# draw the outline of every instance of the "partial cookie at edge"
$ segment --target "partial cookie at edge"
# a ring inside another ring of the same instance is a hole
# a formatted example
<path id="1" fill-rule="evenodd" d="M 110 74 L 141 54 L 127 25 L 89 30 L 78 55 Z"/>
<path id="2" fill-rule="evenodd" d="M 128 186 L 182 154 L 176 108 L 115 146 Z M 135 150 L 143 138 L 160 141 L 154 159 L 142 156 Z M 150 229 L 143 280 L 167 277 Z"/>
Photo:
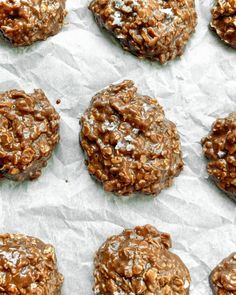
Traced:
<path id="1" fill-rule="evenodd" d="M 222 41 L 223 41 L 227 44 L 236 49 L 236 0 L 218 0 L 212 10 L 212 20 L 210 24 L 211 29 L 216 32 L 216 33 Z"/>
<path id="2" fill-rule="evenodd" d="M 25 46 L 30 45 L 35 42 L 41 40 L 46 40 L 50 36 L 57 34 L 61 29 L 64 23 L 64 19 L 67 13 L 65 9 L 65 0 L 41 0 L 37 1 L 31 0 L 6 0 L 0 2 L 0 32 L 2 32 L 3 36 L 9 40 L 15 46 Z"/>
<path id="3" fill-rule="evenodd" d="M 162 0 L 158 1 L 150 0 L 93 0 L 89 6 L 99 26 L 109 31 L 119 42 L 124 49 L 129 51 L 139 57 L 158 61 L 163 64 L 183 54 L 185 46 L 194 31 L 197 24 L 197 17 L 194 0 L 172 0 L 166 1 Z"/>
<path id="4" fill-rule="evenodd" d="M 220 262 L 215 268 L 212 272 L 210 276 L 210 282 L 215 294 L 216 295 L 232 295 L 236 294 L 236 251 L 229 256 Z"/>
<path id="5" fill-rule="evenodd" d="M 206 158 L 208 159 L 207 170 L 210 176 L 220 189 L 221 189 L 231 197 L 236 200 L 236 111 L 225 118 L 218 118 L 213 124 L 211 130 L 207 136 L 203 138 L 201 142 L 203 147 L 203 152 Z"/>
<path id="6" fill-rule="evenodd" d="M 12 295 L 26 294 L 59 295 L 61 294 L 61 288 L 63 281 L 63 276 L 58 272 L 56 255 L 54 247 L 52 245 L 44 243 L 39 239 L 21 234 L 0 234 L 0 266 L 1 270 L 0 291 L 1 294 Z"/>
<path id="7" fill-rule="evenodd" d="M 12 90 L 0 94 L 0 175 L 7 178 L 18 181 L 22 181 L 28 179 L 34 179 L 40 176 L 42 168 L 47 165 L 47 161 L 51 156 L 54 149 L 59 140 L 59 121 L 60 117 L 41 89 L 33 91 L 35 93 L 28 94 L 20 90 Z"/>
<path id="8" fill-rule="evenodd" d="M 191 278 L 187 268 L 178 256 L 170 252 L 171 242 L 169 234 L 160 232 L 150 225 L 138 226 L 133 229 L 124 230 L 121 234 L 109 237 L 96 253 L 94 263 L 94 277 L 95 281 L 93 290 L 96 295 L 111 295 L 120 294 L 124 295 L 135 294 L 145 295 L 156 294 L 188 295 L 189 291 Z"/>

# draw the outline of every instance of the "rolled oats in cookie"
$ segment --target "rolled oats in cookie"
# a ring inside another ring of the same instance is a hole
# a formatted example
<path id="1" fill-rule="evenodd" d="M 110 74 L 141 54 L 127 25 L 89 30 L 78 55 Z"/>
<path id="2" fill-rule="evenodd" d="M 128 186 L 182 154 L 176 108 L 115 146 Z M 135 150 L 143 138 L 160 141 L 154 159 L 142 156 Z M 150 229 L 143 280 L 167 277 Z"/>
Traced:
<path id="1" fill-rule="evenodd" d="M 99 26 L 109 31 L 119 42 L 124 49 L 129 51 L 139 57 L 158 61 L 162 64 L 183 54 L 185 46 L 195 29 L 197 22 L 197 17 L 195 9 L 195 4 L 194 0 L 108 0 L 93 0 L 90 4 L 89 8 L 93 12 L 95 19 Z"/>
<path id="2" fill-rule="evenodd" d="M 28 94 L 23 91 L 16 90 L 12 90 L 0 94 L 0 175 L 7 178 L 18 181 L 22 181 L 26 179 L 34 179 L 40 176 L 42 168 L 45 166 L 59 140 L 59 116 L 44 94 L 42 90 L 35 90 L 33 94 Z"/>
<path id="3" fill-rule="evenodd" d="M 94 261 L 94 275 L 95 281 L 93 291 L 99 295 L 115 295 L 119 294 L 126 295 L 134 295 L 138 294 L 143 295 L 164 295 L 168 294 L 175 295 L 188 295 L 191 280 L 189 272 L 185 265 L 178 256 L 170 252 L 171 242 L 169 234 L 160 232 L 150 224 L 143 226 L 138 226 L 133 229 L 124 230 L 121 234 L 110 237 L 106 241 L 97 252 Z"/>
<path id="4" fill-rule="evenodd" d="M 236 112 L 231 114 L 225 118 L 218 118 L 213 124 L 210 133 L 206 137 L 202 139 L 203 152 L 208 160 L 207 170 L 211 178 L 216 182 L 217 186 L 233 198 L 236 199 Z"/>
<path id="5" fill-rule="evenodd" d="M 65 0 L 0 0 L 0 30 L 5 38 L 11 41 L 14 46 L 23 46 L 30 45 L 36 41 L 41 40 L 46 40 L 50 36 L 57 34 L 61 29 L 63 25 L 66 14 L 65 5 Z"/>
<path id="6" fill-rule="evenodd" d="M 211 28 L 215 31 L 220 38 L 222 40 L 232 47 L 236 48 L 236 0 L 216 0 L 216 4 L 212 10 L 212 20 L 210 24 Z"/>
<path id="7" fill-rule="evenodd" d="M 163 109 L 156 100 L 144 95 L 138 94 L 133 82 L 128 79 L 116 85 L 112 85 L 96 94 L 93 98 L 90 106 L 81 118 L 81 127 L 80 139 L 81 145 L 86 154 L 87 158 L 86 162 L 90 173 L 103 183 L 105 190 L 121 195 L 126 195 L 137 192 L 148 194 L 158 194 L 162 189 L 172 185 L 174 177 L 178 175 L 183 168 L 182 156 L 179 136 L 175 124 L 165 118 Z"/>
<path id="8" fill-rule="evenodd" d="M 9 295 L 21 295 L 25 294 L 30 295 L 60 295 L 60 292 L 63 281 L 63 276 L 58 272 L 56 256 L 54 246 L 44 243 L 39 239 L 21 234 L 0 234 L 0 294 Z"/>
<path id="9" fill-rule="evenodd" d="M 236 293 L 236 252 L 234 253 L 233 253 L 222 261 L 219 264 L 212 272 L 210 277 L 210 281 L 213 289 L 215 293 L 215 295 L 235 295 Z"/>

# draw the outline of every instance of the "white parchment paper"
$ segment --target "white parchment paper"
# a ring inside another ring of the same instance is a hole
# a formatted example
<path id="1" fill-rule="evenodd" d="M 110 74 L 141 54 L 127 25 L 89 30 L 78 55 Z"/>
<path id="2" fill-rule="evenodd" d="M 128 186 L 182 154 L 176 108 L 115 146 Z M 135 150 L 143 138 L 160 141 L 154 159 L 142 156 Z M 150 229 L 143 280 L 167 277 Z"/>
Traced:
<path id="1" fill-rule="evenodd" d="M 215 118 L 236 110 L 236 51 L 223 45 L 208 28 L 213 0 L 196 0 L 197 10 L 199 16 L 197 30 L 188 44 L 184 56 L 164 66 L 137 58 L 125 52 L 109 37 L 98 29 L 88 8 L 88 0 L 67 0 L 67 7 L 69 12 L 66 24 L 60 34 L 26 48 L 15 49 L 3 40 L 0 40 L 0 92 L 15 88 L 31 91 L 35 88 L 42 88 L 61 115 L 61 140 L 59 145 L 43 174 L 37 181 L 20 184 L 4 180 L 0 185 L 0 232 L 20 232 L 35 236 L 56 246 L 59 267 L 65 278 L 62 295 L 91 295 L 93 279 L 92 275 L 94 251 L 111 235 L 120 233 L 123 229 L 148 223 L 152 224 L 162 231 L 169 232 L 173 240 L 173 251 L 181 257 L 190 270 L 192 279 L 191 295 L 205 295 L 212 294 L 208 281 L 208 276 L 213 267 L 222 259 L 236 249 L 236 204 L 209 182 L 199 141 L 208 131 Z M 141 93 L 157 98 L 165 109 L 167 117 L 176 123 L 181 137 L 185 164 L 185 168 L 172 187 L 163 191 L 157 198 L 139 196 L 131 199 L 119 198 L 104 192 L 101 186 L 90 177 L 84 164 L 84 158 L 78 142 L 79 116 L 88 107 L 91 97 L 99 90 L 110 84 L 127 78 L 135 81 Z M 61 104 L 56 105 L 57 98 L 61 98 Z"/>

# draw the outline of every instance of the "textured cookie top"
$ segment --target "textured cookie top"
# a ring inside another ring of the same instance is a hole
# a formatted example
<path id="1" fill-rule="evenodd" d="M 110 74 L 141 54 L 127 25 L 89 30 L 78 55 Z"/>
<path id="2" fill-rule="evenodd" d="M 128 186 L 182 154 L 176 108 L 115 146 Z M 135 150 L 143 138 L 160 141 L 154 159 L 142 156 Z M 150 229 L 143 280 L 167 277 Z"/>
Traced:
<path id="1" fill-rule="evenodd" d="M 5 176 L 17 180 L 23 180 L 26 178 L 35 178 L 39 176 L 41 167 L 51 155 L 52 151 L 59 140 L 59 116 L 44 94 L 42 90 L 36 90 L 31 94 L 26 94 L 24 91 L 13 90 L 0 94 L 0 173 Z"/>
<path id="2" fill-rule="evenodd" d="M 233 197 L 236 197 L 236 113 L 231 113 L 228 117 L 224 118 L 219 118 L 213 123 L 211 131 L 208 136 L 202 139 L 203 151 L 204 155 L 208 158 L 209 162 L 207 168 L 209 175 L 213 177 L 219 187 L 229 194 Z"/>
<path id="3" fill-rule="evenodd" d="M 138 94 L 137 90 L 132 81 L 128 80 L 116 85 L 112 85 L 94 96 L 90 106 L 81 119 L 81 144 L 87 156 L 88 171 L 104 184 L 104 189 L 122 195 L 126 195 L 135 192 L 142 192 L 148 194 L 155 194 L 160 192 L 164 188 L 171 185 L 174 177 L 179 174 L 183 167 L 182 157 L 179 138 L 175 125 L 166 119 L 162 108 L 155 99 Z"/>
<path id="4" fill-rule="evenodd" d="M 54 247 L 48 244 L 45 244 L 38 239 L 20 234 L 5 234 L 0 236 L 0 294 L 9 295 L 19 295 L 23 294 L 32 295 L 59 295 L 61 286 L 63 281 L 63 277 L 57 270 L 55 251 Z"/>
<path id="5" fill-rule="evenodd" d="M 148 225 L 144 226 L 139 226 L 133 229 L 125 230 L 119 235 L 110 237 L 101 247 L 96 254 L 95 259 L 95 268 L 94 273 L 95 281 L 94 290 L 95 294 L 104 295 L 113 295 L 120 294 L 125 295 L 132 294 L 159 295 L 174 294 L 172 295 L 188 294 L 190 283 L 190 276 L 188 270 L 179 257 L 168 251 L 169 247 L 171 246 L 171 242 L 169 234 L 159 232 L 153 226 Z"/>
<path id="6" fill-rule="evenodd" d="M 182 55 L 185 45 L 190 37 L 191 33 L 195 30 L 197 20 L 194 4 L 194 0 L 161 0 L 157 1 L 151 0 L 93 0 L 89 7 L 94 14 L 95 18 L 100 26 L 105 28 L 113 34 L 120 42 L 124 49 L 128 50 L 140 57 L 144 57 L 157 60 L 163 63 L 180 55 Z"/>
<path id="7" fill-rule="evenodd" d="M 216 295 L 232 295 L 236 294 L 236 252 L 234 253 L 233 253 L 228 257 L 223 260 L 213 271 L 211 275 L 211 283 Z"/>
<path id="8" fill-rule="evenodd" d="M 235 48 L 236 48 L 236 0 L 218 0 L 215 6 L 212 10 L 212 21 L 210 25 L 211 25 L 212 29 L 216 31 L 216 32 L 223 41 Z"/>
<path id="9" fill-rule="evenodd" d="M 5 0 L 0 2 L 0 30 L 6 38 L 12 42 L 14 46 L 21 46 L 30 45 L 34 42 L 40 40 L 45 40 L 50 36 L 56 34 L 61 28 L 63 24 L 66 15 L 65 4 L 65 0 Z"/>

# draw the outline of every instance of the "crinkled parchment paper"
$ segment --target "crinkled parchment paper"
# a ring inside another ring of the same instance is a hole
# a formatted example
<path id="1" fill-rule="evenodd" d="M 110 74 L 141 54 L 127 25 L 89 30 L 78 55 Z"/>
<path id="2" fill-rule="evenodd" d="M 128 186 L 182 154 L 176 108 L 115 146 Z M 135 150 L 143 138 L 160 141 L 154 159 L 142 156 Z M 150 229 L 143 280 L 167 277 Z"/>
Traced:
<path id="1" fill-rule="evenodd" d="M 98 29 L 88 8 L 88 0 L 67 0 L 67 7 L 69 12 L 66 25 L 60 33 L 44 42 L 39 42 L 30 47 L 17 49 L 0 39 L 0 91 L 16 88 L 31 91 L 35 88 L 42 88 L 61 115 L 61 141 L 43 174 L 37 181 L 20 184 L 5 180 L 0 185 L 0 202 L 1 232 L 20 232 L 38 237 L 56 246 L 59 267 L 65 278 L 63 295 L 90 295 L 93 281 L 92 273 L 94 252 L 109 235 L 120 233 L 123 229 L 149 223 L 171 234 L 173 241 L 173 251 L 181 257 L 190 270 L 192 278 L 191 295 L 205 295 L 212 294 L 208 282 L 208 276 L 213 267 L 223 258 L 236 249 L 236 204 L 219 191 L 208 179 L 199 141 L 208 131 L 215 118 L 236 110 L 236 52 L 220 42 L 208 28 L 213 0 L 196 0 L 197 10 L 199 17 L 197 30 L 188 44 L 184 56 L 164 66 L 137 58 L 125 52 L 109 37 Z M 84 158 L 78 142 L 79 118 L 82 112 L 88 107 L 91 97 L 99 90 L 112 83 L 125 79 L 134 79 L 141 93 L 156 97 L 165 109 L 167 117 L 176 123 L 181 137 L 185 164 L 185 168 L 172 187 L 163 191 L 157 198 L 148 197 L 120 198 L 104 192 L 101 186 L 90 177 L 84 164 Z M 61 104 L 56 105 L 57 98 L 61 98 Z"/>

